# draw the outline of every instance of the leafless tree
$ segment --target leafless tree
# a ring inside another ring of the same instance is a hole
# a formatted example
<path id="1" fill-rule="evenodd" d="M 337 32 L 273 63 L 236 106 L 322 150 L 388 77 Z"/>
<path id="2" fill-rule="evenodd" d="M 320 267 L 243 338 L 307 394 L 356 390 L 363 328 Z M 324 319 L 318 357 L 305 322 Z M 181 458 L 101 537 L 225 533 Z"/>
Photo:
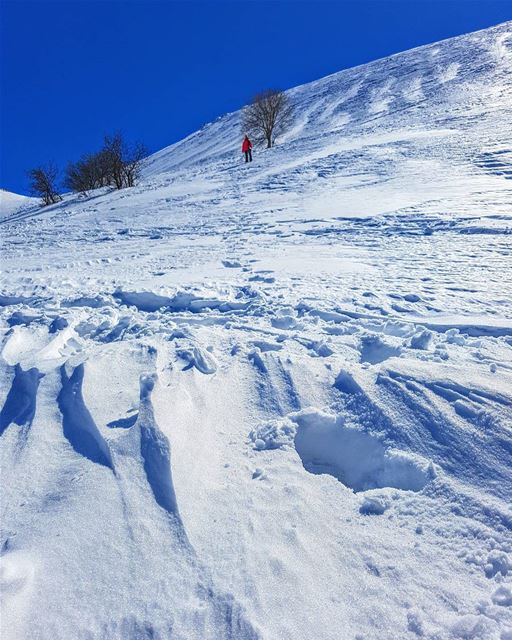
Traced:
<path id="1" fill-rule="evenodd" d="M 101 151 L 83 156 L 80 160 L 74 163 L 69 163 L 66 170 L 64 185 L 72 191 L 87 195 L 88 191 L 92 190 L 112 184 L 110 153 L 102 149 Z"/>
<path id="2" fill-rule="evenodd" d="M 112 179 L 109 152 L 108 154 L 104 148 L 88 157 L 91 164 L 91 171 L 94 177 L 96 188 L 108 186 L 112 184 Z"/>
<path id="3" fill-rule="evenodd" d="M 146 148 L 142 143 L 138 143 L 126 150 L 126 153 L 124 157 L 124 173 L 126 186 L 132 187 L 140 176 L 143 161 L 148 153 Z"/>
<path id="4" fill-rule="evenodd" d="M 266 142 L 267 148 L 271 148 L 273 145 L 277 136 L 283 132 L 291 123 L 293 115 L 293 111 L 292 106 L 288 97 L 283 91 L 275 89 L 268 89 L 257 94 L 248 105 L 243 109 L 241 123 L 242 131 L 249 134 L 257 141 L 262 142 Z"/>
<path id="5" fill-rule="evenodd" d="M 51 163 L 45 166 L 40 166 L 27 171 L 30 182 L 30 189 L 33 194 L 41 197 L 43 206 L 54 204 L 62 199 L 57 191 L 56 183 L 58 174 L 58 170 L 56 166 Z"/>
<path id="6" fill-rule="evenodd" d="M 105 137 L 102 151 L 108 170 L 108 174 L 111 181 L 117 189 L 134 186 L 135 182 L 140 176 L 143 161 L 147 154 L 146 148 L 140 143 L 130 146 L 126 142 L 119 131 L 113 135 Z"/>
<path id="7" fill-rule="evenodd" d="M 77 162 L 68 164 L 66 168 L 64 182 L 65 187 L 72 191 L 86 195 L 88 191 L 96 188 L 97 184 L 93 164 L 92 157 L 85 156 Z"/>
<path id="8" fill-rule="evenodd" d="M 66 187 L 75 192 L 86 195 L 90 191 L 102 187 L 112 185 L 119 189 L 126 187 L 133 187 L 140 175 L 143 161 L 147 154 L 145 146 L 140 143 L 132 145 L 128 145 L 120 131 L 110 135 L 105 136 L 103 146 L 98 152 L 84 155 L 76 162 L 69 163 L 66 169 L 64 183 Z"/>
<path id="9" fill-rule="evenodd" d="M 126 146 L 121 133 L 117 132 L 111 136 L 105 136 L 104 141 L 104 146 L 102 150 L 108 167 L 108 171 L 112 184 L 114 184 L 117 189 L 122 189 L 125 185 L 124 163 L 125 147 Z"/>
<path id="10" fill-rule="evenodd" d="M 85 155 L 76 162 L 72 162 L 66 167 L 65 186 L 73 191 L 87 195 L 88 192 L 98 188 L 113 185 L 118 189 L 125 187 L 133 187 L 140 175 L 143 160 L 147 155 L 146 147 L 142 144 L 128 145 L 120 132 L 105 136 L 102 149 L 96 153 Z"/>

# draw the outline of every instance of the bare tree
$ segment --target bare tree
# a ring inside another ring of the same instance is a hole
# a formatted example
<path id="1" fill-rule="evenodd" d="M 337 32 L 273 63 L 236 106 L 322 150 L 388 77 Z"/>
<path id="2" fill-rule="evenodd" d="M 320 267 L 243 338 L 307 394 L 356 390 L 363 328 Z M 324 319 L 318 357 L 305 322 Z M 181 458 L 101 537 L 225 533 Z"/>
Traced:
<path id="1" fill-rule="evenodd" d="M 142 163 L 148 152 L 145 146 L 141 143 L 134 144 L 134 146 L 127 150 L 124 159 L 124 173 L 126 186 L 132 187 L 140 176 L 142 167 Z"/>
<path id="2" fill-rule="evenodd" d="M 112 184 L 113 179 L 111 173 L 111 154 L 104 149 L 96 153 L 84 155 L 80 160 L 74 163 L 69 163 L 66 170 L 64 185 L 72 191 L 87 195 L 88 191 L 92 190 Z"/>
<path id="3" fill-rule="evenodd" d="M 30 188 L 32 193 L 40 197 L 41 197 L 43 206 L 54 204 L 62 199 L 57 191 L 56 182 L 58 174 L 58 170 L 56 166 L 51 163 L 45 166 L 40 166 L 30 170 L 27 173 L 30 180 Z"/>
<path id="4" fill-rule="evenodd" d="M 125 186 L 124 164 L 125 146 L 126 146 L 121 133 L 118 132 L 111 136 L 105 136 L 104 141 L 104 146 L 102 150 L 108 168 L 108 172 L 112 183 L 118 190 Z"/>
<path id="5" fill-rule="evenodd" d="M 113 181 L 112 178 L 110 164 L 110 157 L 108 153 L 104 148 L 92 156 L 94 159 L 94 170 L 98 186 L 102 187 L 111 185 Z"/>
<path id="6" fill-rule="evenodd" d="M 147 154 L 147 151 L 144 145 L 140 143 L 130 146 L 126 143 L 120 131 L 111 136 L 106 136 L 104 140 L 104 146 L 102 152 L 109 170 L 108 173 L 112 183 L 119 189 L 134 186 L 135 182 L 140 176 L 143 161 Z"/>
<path id="7" fill-rule="evenodd" d="M 119 189 L 133 186 L 140 176 L 143 161 L 147 154 L 145 146 L 140 143 L 133 145 L 128 145 L 120 132 L 116 132 L 112 135 L 105 136 L 102 149 L 95 153 L 83 155 L 77 162 L 69 163 L 66 169 L 64 183 L 66 187 L 75 192 L 86 195 L 90 191 L 102 187 L 112 185 Z"/>
<path id="8" fill-rule="evenodd" d="M 92 159 L 91 157 L 85 156 L 75 163 L 69 163 L 66 168 L 64 182 L 65 187 L 72 191 L 86 195 L 88 191 L 93 189 L 98 186 L 96 181 Z"/>
<path id="9" fill-rule="evenodd" d="M 283 91 L 275 89 L 268 89 L 257 94 L 252 100 L 244 109 L 242 113 L 241 125 L 244 133 L 248 133 L 252 135 L 256 141 L 266 142 L 267 148 L 271 148 L 275 142 L 275 138 L 280 134 L 291 124 L 293 113 L 293 109 L 288 97 Z"/>

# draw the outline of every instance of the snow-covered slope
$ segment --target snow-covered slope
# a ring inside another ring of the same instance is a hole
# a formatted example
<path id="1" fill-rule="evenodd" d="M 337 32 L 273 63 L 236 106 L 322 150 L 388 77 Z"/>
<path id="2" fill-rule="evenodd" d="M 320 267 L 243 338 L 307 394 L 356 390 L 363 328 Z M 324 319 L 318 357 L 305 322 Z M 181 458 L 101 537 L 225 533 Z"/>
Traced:
<path id="1" fill-rule="evenodd" d="M 426 126 L 430 129 L 461 131 L 474 128 L 477 119 L 483 135 L 493 138 L 492 123 L 482 116 L 505 112 L 509 107 L 510 66 L 512 62 L 512 44 L 510 40 L 509 25 L 505 24 L 486 32 L 478 32 L 416 49 L 335 74 L 314 82 L 292 89 L 288 93 L 296 109 L 295 125 L 280 139 L 287 142 L 286 155 L 298 147 L 305 147 L 309 153 L 300 156 L 301 164 L 312 157 L 314 151 L 317 160 L 344 148 L 340 143 L 348 132 L 352 137 L 375 132 L 395 131 L 400 126 L 409 129 Z M 210 165 L 213 159 L 231 160 L 240 136 L 239 112 L 222 117 L 184 140 L 153 155 L 148 165 L 148 174 L 201 164 Z M 470 140 L 470 148 L 474 154 L 474 140 Z M 361 147 L 369 146 L 366 140 L 361 142 Z M 484 132 L 486 124 L 492 131 Z"/>
<path id="2" fill-rule="evenodd" d="M 37 201 L 36 199 L 7 191 L 0 188 L 0 216 L 5 217 L 23 208 L 34 206 Z"/>
<path id="3" fill-rule="evenodd" d="M 35 207 L 6 216 L 2 224 L 0 463 L 2 471 L 1 523 L 2 638 L 351 640 L 452 639 L 510 640 L 512 636 L 512 232 L 512 22 L 491 29 L 403 53 L 293 89 L 296 122 L 273 150 L 256 150 L 252 165 L 240 164 L 239 114 L 229 114 L 147 160 L 144 179 L 134 189 L 74 197 L 42 210 Z"/>

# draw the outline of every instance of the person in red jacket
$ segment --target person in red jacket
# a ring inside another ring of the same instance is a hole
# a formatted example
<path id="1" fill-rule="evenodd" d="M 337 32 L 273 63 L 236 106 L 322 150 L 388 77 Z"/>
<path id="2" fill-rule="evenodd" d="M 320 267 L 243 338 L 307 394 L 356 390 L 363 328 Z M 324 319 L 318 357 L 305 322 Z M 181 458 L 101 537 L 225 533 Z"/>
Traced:
<path id="1" fill-rule="evenodd" d="M 242 151 L 245 155 L 245 161 L 246 163 L 250 161 L 252 162 L 252 143 L 249 138 L 246 134 L 242 144 Z"/>

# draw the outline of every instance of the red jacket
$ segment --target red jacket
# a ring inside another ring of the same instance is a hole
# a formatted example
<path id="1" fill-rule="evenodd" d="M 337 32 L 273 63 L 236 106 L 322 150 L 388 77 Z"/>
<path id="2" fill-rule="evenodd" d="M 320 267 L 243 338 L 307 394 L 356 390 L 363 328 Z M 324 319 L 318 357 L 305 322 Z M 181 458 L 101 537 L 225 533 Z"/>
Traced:
<path id="1" fill-rule="evenodd" d="M 252 144 L 250 140 L 246 137 L 243 141 L 242 146 L 242 152 L 246 152 L 252 149 Z"/>

